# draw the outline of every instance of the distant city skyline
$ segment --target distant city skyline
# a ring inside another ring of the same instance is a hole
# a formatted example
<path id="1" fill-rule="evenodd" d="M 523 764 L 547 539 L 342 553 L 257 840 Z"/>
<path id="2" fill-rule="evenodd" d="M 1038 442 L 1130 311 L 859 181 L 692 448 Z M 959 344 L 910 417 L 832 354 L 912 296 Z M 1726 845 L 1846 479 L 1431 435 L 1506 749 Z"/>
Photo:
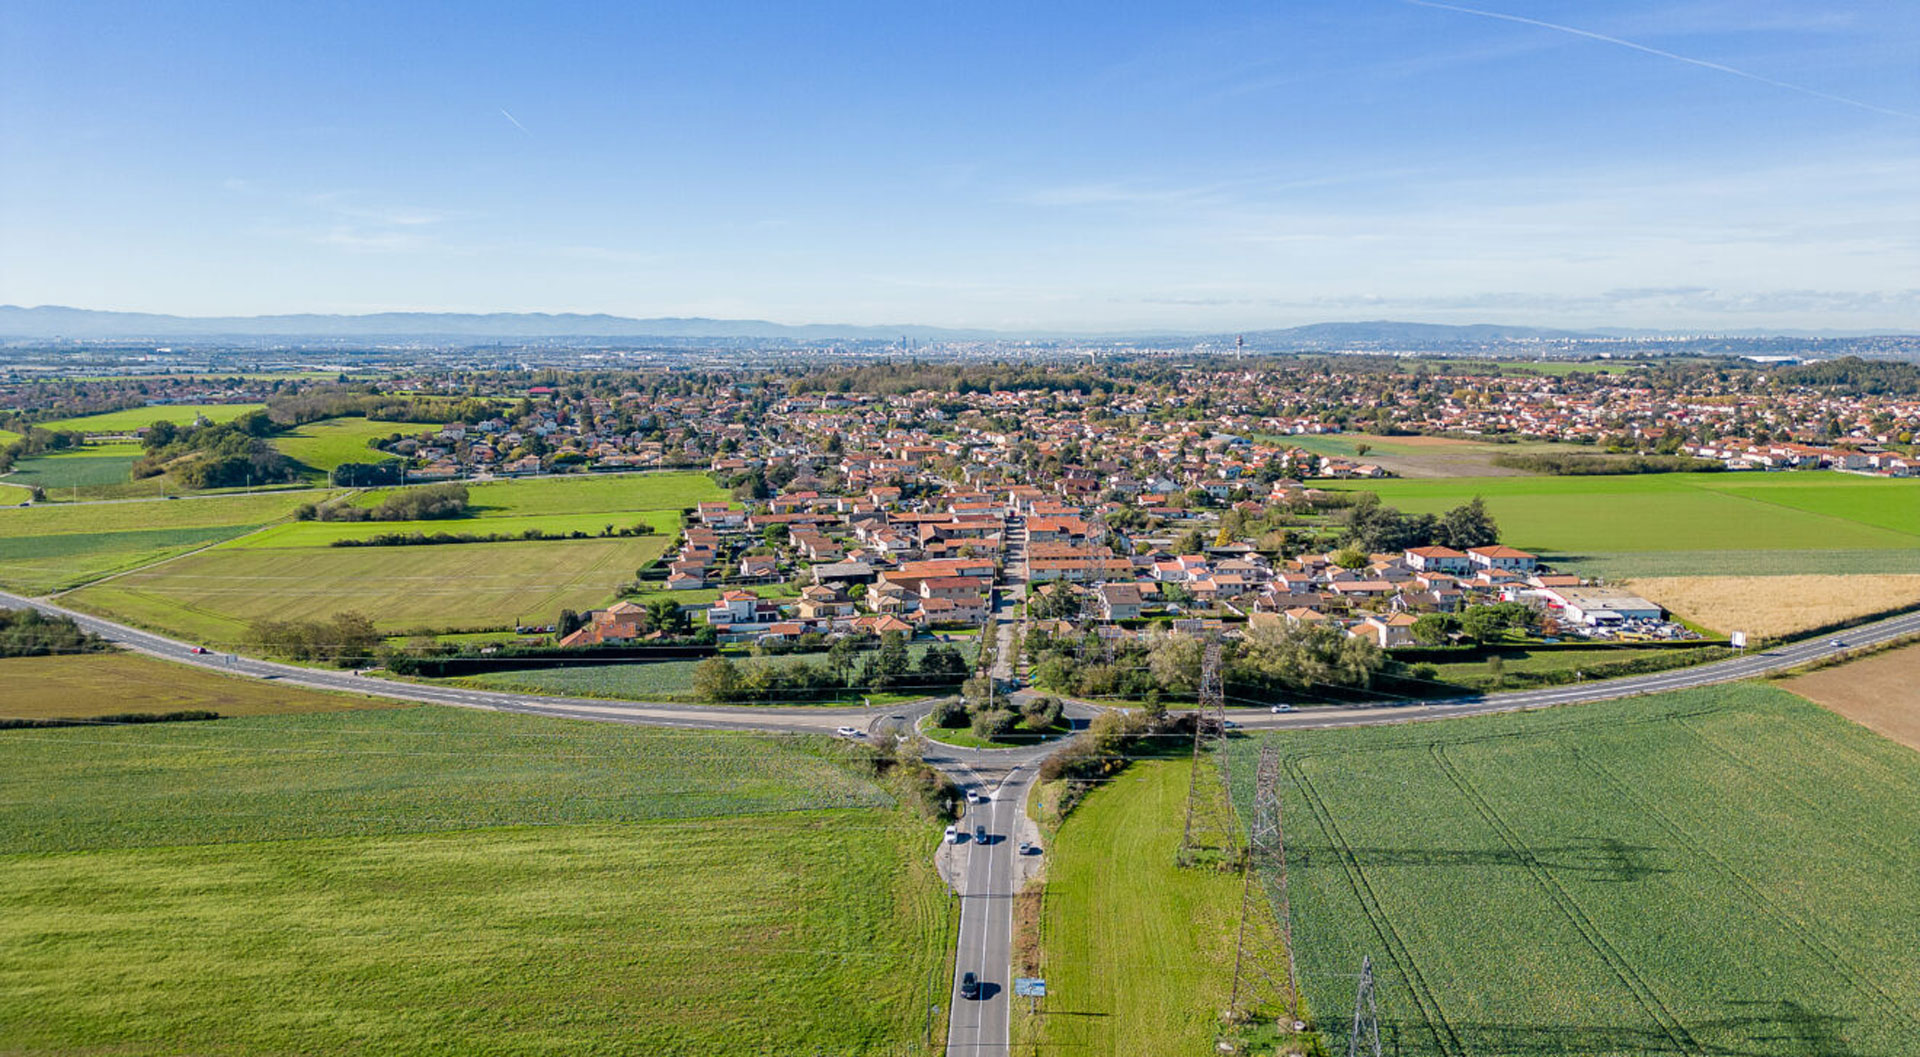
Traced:
<path id="1" fill-rule="evenodd" d="M 1886 2 L 1628 2 L 1367 0 L 1345 5 L 1237 4 L 1159 11 L 1086 4 L 935 9 L 854 5 L 713 9 L 587 3 L 559 9 L 450 4 L 125 8 L 93 3 L 0 2 L 0 51 L 13 80 L 0 103 L 0 303 L 198 315 L 543 311 L 1008 330 L 1217 332 L 1358 319 L 1690 330 L 1920 331 L 1920 7 Z"/>

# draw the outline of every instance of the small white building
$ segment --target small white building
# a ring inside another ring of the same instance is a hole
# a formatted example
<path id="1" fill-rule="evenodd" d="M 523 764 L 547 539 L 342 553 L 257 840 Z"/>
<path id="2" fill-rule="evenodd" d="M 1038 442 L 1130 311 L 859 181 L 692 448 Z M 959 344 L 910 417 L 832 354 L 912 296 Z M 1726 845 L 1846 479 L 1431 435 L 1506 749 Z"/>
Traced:
<path id="1" fill-rule="evenodd" d="M 1530 574 L 1537 568 L 1538 560 L 1536 555 L 1503 545 L 1491 545 L 1480 547 L 1470 548 L 1466 554 L 1473 566 L 1483 569 L 1508 571 Z"/>

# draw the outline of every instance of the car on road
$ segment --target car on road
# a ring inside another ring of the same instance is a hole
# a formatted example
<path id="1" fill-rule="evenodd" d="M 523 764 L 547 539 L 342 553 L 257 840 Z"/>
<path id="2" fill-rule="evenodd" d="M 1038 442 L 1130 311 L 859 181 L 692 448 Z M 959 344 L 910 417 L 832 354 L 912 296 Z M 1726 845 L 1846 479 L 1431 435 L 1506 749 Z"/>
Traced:
<path id="1" fill-rule="evenodd" d="M 955 825 L 950 825 L 945 828 L 944 837 L 945 842 L 949 844 L 957 844 L 961 842 L 962 838 L 961 830 Z"/>
<path id="2" fill-rule="evenodd" d="M 1038 845 L 1030 841 L 1022 841 L 1018 846 L 1018 853 L 1021 855 L 1030 855 L 1037 854 L 1041 851 Z"/>
<path id="3" fill-rule="evenodd" d="M 843 725 L 836 729 L 836 734 L 841 737 L 856 738 L 864 736 L 864 731 L 856 727 Z"/>
<path id="4" fill-rule="evenodd" d="M 1275 714 L 1290 713 L 1296 711 L 1296 705 L 1284 704 L 1276 704 L 1271 707 L 1270 711 Z"/>
<path id="5" fill-rule="evenodd" d="M 1844 640 L 1836 638 L 1830 641 L 1828 645 L 1832 648 L 1840 649 L 1848 647 L 1848 643 Z"/>
<path id="6" fill-rule="evenodd" d="M 968 804 L 977 804 L 983 802 L 985 798 L 982 795 L 977 789 L 969 788 L 965 793 L 965 799 Z"/>
<path id="7" fill-rule="evenodd" d="M 987 844 L 988 836 L 987 831 L 983 824 L 975 827 L 974 834 L 974 840 L 978 843 Z"/>
<path id="8" fill-rule="evenodd" d="M 193 646 L 190 652 L 195 655 L 207 655 L 211 653 L 210 650 L 202 646 Z"/>
<path id="9" fill-rule="evenodd" d="M 969 971 L 963 974 L 960 986 L 960 994 L 963 999 L 978 1000 L 981 996 L 981 983 L 976 973 Z"/>
<path id="10" fill-rule="evenodd" d="M 1240 724 L 1231 720 L 1223 720 L 1223 727 L 1228 730 L 1240 729 Z"/>

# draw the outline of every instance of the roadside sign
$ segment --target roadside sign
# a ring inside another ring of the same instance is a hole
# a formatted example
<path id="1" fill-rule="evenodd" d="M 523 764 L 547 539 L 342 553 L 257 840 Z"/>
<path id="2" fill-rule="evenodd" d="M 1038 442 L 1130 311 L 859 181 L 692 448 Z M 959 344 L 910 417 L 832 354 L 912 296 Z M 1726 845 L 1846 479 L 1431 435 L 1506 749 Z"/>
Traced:
<path id="1" fill-rule="evenodd" d="M 1041 997 L 1046 996 L 1046 981 L 1041 978 L 1016 978 L 1014 989 L 1016 996 Z"/>
<path id="2" fill-rule="evenodd" d="M 1729 642 L 1732 648 L 1739 649 L 1745 649 L 1747 645 L 1747 637 L 1745 632 L 1741 631 L 1735 631 L 1730 633 L 1729 638 Z"/>

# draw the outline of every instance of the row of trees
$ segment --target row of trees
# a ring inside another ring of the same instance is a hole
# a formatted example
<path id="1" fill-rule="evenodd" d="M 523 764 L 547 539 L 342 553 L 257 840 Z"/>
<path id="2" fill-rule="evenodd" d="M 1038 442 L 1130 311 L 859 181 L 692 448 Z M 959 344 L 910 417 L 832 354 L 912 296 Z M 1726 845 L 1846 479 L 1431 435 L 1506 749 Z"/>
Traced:
<path id="1" fill-rule="evenodd" d="M 252 626 L 251 637 L 258 646 L 268 653 L 292 660 L 327 663 L 343 668 L 368 666 L 374 663 L 382 645 L 383 637 L 369 617 L 357 612 L 342 612 L 323 620 L 291 621 L 260 621 Z"/>
<path id="2" fill-rule="evenodd" d="M 1124 697 L 1154 701 L 1164 697 L 1193 699 L 1199 689 L 1206 643 L 1198 637 L 1162 632 L 1152 634 L 1142 641 L 1107 644 L 1090 631 L 1082 636 L 1054 636 L 1039 630 L 1028 633 L 1025 644 L 1034 683 L 1051 690 L 1081 697 Z M 1333 690 L 1365 690 L 1386 664 L 1385 654 L 1370 640 L 1348 635 L 1336 628 L 1303 624 L 1252 626 L 1239 641 L 1223 643 L 1223 680 L 1228 694 L 1262 697 Z"/>
<path id="3" fill-rule="evenodd" d="M 962 684 L 970 667 L 959 648 L 946 644 L 930 645 L 915 662 L 903 635 L 888 632 L 877 649 L 867 649 L 861 640 L 847 637 L 834 641 L 820 660 L 743 664 L 726 657 L 713 657 L 699 663 L 693 672 L 693 692 L 700 700 L 714 703 L 833 699 L 855 690 L 877 693 L 935 692 Z"/>
<path id="4" fill-rule="evenodd" d="M 1061 721 L 1064 705 L 1059 698 L 1048 695 L 1032 697 L 1015 709 L 1004 698 L 997 702 L 969 679 L 962 696 L 949 698 L 937 703 L 931 713 L 931 722 L 937 727 L 948 729 L 970 728 L 974 736 L 988 740 L 1001 741 L 1022 736 L 1034 738 L 1052 731 Z"/>
<path id="5" fill-rule="evenodd" d="M 294 516 L 298 520 L 339 521 L 347 522 L 439 520 L 462 517 L 468 512 L 469 492 L 465 485 L 457 483 L 441 483 L 397 490 L 385 497 L 377 507 L 370 508 L 354 506 L 348 503 L 333 503 L 322 505 L 307 503 L 296 508 Z"/>
<path id="6" fill-rule="evenodd" d="M 103 650 L 107 648 L 105 641 L 81 630 L 71 618 L 44 615 L 34 609 L 14 610 L 0 609 L 0 657 L 18 657 L 76 653 Z"/>

